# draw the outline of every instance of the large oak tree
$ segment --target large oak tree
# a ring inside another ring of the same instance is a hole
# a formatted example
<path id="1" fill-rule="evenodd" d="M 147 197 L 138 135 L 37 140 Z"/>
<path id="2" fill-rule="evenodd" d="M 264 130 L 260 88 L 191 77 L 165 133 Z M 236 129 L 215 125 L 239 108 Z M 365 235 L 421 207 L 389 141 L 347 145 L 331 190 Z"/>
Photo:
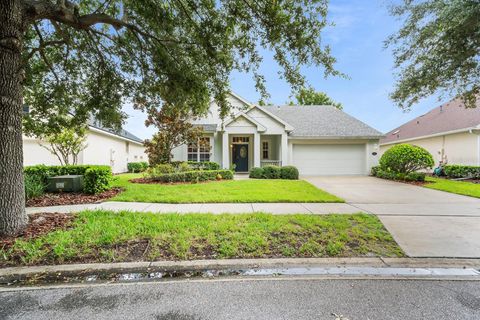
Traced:
<path id="1" fill-rule="evenodd" d="M 22 150 L 22 104 L 28 104 L 31 110 L 23 123 L 24 133 L 37 135 L 84 123 L 90 117 L 94 116 L 107 126 L 119 126 L 125 117 L 120 108 L 125 103 L 132 103 L 141 110 L 155 108 L 163 102 L 188 108 L 195 114 L 206 112 L 211 97 L 217 101 L 223 115 L 227 114 L 229 106 L 226 99 L 230 73 L 235 70 L 251 73 L 255 77 L 257 89 L 266 97 L 264 79 L 258 70 L 262 60 L 258 49 L 262 47 L 272 51 L 276 60 L 282 68 L 282 75 L 296 90 L 304 85 L 304 79 L 299 70 L 302 65 L 322 66 L 325 75 L 337 75 L 329 48 L 321 43 L 321 30 L 326 26 L 327 0 L 80 0 L 1 0 L 0 5 L 0 234 L 12 234 L 25 227 Z"/>
<path id="2" fill-rule="evenodd" d="M 466 107 L 475 107 L 480 95 L 480 0 L 402 0 L 400 4 L 391 7 L 391 13 L 402 20 L 403 26 L 386 41 L 386 45 L 392 47 L 397 71 L 397 82 L 391 97 L 401 108 L 408 109 L 423 98 L 438 93 L 442 96 L 457 96 L 462 98 Z"/>

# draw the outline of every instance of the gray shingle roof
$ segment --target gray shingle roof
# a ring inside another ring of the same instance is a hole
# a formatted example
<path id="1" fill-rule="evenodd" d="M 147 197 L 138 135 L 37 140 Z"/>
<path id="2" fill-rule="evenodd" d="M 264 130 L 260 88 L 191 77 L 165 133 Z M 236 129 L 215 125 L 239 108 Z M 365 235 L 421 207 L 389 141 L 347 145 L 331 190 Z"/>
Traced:
<path id="1" fill-rule="evenodd" d="M 88 120 L 88 125 L 95 128 L 127 139 L 138 142 L 139 143 L 143 143 L 143 140 L 139 138 L 123 128 L 119 130 L 115 130 L 106 127 L 101 124 L 100 121 L 93 119 Z"/>
<path id="2" fill-rule="evenodd" d="M 263 108 L 277 116 L 291 125 L 294 129 L 290 136 L 295 137 L 319 137 L 326 138 L 330 137 L 347 138 L 379 138 L 384 137 L 382 133 L 346 113 L 331 106 L 267 106 Z"/>

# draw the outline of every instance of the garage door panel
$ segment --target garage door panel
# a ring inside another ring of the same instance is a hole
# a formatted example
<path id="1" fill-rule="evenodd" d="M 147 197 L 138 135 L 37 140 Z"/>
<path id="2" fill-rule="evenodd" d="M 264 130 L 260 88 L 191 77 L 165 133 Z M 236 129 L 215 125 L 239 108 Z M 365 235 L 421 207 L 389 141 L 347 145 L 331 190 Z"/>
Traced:
<path id="1" fill-rule="evenodd" d="M 346 175 L 365 174 L 365 144 L 343 145 L 311 144 L 294 144 L 293 149 L 292 162 L 299 170 L 302 175 Z"/>

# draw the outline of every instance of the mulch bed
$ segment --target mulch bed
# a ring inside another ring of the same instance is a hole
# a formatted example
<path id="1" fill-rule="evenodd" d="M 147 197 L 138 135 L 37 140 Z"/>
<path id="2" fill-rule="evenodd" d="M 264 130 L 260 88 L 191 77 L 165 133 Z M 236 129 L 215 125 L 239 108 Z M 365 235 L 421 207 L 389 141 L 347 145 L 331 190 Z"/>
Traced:
<path id="1" fill-rule="evenodd" d="M 9 247 L 14 243 L 16 239 L 21 238 L 25 240 L 41 237 L 40 236 L 56 230 L 64 230 L 68 229 L 71 225 L 76 216 L 74 214 L 56 213 L 37 213 L 29 215 L 29 221 L 27 226 L 24 230 L 17 234 L 12 236 L 0 237 L 0 247 L 5 249 Z"/>
<path id="2" fill-rule="evenodd" d="M 113 197 L 124 190 L 121 188 L 112 188 L 112 189 L 99 194 L 91 195 L 93 194 L 77 193 L 70 192 L 58 193 L 46 193 L 39 197 L 32 199 L 27 200 L 26 205 L 28 207 L 40 207 L 53 206 L 64 205 L 83 204 L 98 203 Z"/>

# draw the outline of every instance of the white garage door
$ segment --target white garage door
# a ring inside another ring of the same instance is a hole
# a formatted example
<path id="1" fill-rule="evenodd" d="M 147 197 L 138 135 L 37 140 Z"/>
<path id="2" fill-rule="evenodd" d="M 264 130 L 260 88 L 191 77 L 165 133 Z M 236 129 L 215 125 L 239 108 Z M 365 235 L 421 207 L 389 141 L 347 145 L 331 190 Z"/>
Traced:
<path id="1" fill-rule="evenodd" d="M 366 165 L 365 144 L 341 145 L 313 144 L 294 144 L 292 157 L 293 163 L 299 170 L 300 174 L 307 175 L 357 175 L 366 173 Z"/>

